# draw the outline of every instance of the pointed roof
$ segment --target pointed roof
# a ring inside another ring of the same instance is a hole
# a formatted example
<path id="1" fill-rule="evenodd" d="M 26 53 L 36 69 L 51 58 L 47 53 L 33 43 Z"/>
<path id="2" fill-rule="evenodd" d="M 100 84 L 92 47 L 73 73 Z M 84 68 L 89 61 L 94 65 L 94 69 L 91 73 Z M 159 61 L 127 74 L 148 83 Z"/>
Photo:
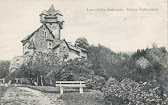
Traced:
<path id="1" fill-rule="evenodd" d="M 55 8 L 54 8 L 53 4 L 52 4 L 49 9 L 48 12 L 51 13 L 56 12 Z"/>
<path id="2" fill-rule="evenodd" d="M 55 10 L 53 3 L 48 10 L 49 11 L 43 10 L 42 13 L 39 15 L 44 15 L 42 14 L 49 16 L 49 13 L 52 18 L 54 15 L 59 15 L 63 16 L 59 10 Z"/>
<path id="3" fill-rule="evenodd" d="M 42 25 L 31 34 L 27 36 L 22 40 L 20 41 L 23 43 L 27 40 L 29 40 L 34 34 L 36 32 L 41 28 L 44 26 L 46 27 L 46 28 L 52 36 L 54 39 L 55 37 L 52 32 L 48 27 L 46 24 L 44 24 Z"/>
<path id="4" fill-rule="evenodd" d="M 20 41 L 23 43 L 27 40 L 29 40 L 34 34 L 36 32 L 41 28 L 44 26 L 42 25 L 37 29 L 32 33 L 33 34 L 28 35 L 22 40 Z"/>
<path id="5" fill-rule="evenodd" d="M 70 50 L 73 50 L 77 52 L 80 52 L 80 50 L 85 52 L 89 52 L 87 50 L 79 47 L 76 47 L 70 44 L 64 39 L 57 41 L 54 47 L 52 48 L 55 49 L 60 46 L 61 43 L 62 45 L 62 42 L 65 42 L 67 46 Z"/>

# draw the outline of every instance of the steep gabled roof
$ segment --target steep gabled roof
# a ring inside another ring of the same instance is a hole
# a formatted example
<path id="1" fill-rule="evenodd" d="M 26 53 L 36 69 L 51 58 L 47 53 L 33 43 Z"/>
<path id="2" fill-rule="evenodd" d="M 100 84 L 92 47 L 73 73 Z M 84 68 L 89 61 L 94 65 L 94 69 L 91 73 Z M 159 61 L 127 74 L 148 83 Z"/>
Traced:
<path id="1" fill-rule="evenodd" d="M 42 11 L 43 12 L 39 15 L 43 15 L 43 14 L 48 16 L 46 17 L 53 17 L 54 16 L 55 18 L 55 15 L 59 15 L 63 16 L 59 10 L 55 10 L 54 5 L 53 7 L 53 3 L 48 10 L 47 12 L 46 10 Z M 50 15 L 52 16 L 49 16 Z"/>
<path id="2" fill-rule="evenodd" d="M 57 40 L 54 47 L 52 48 L 55 49 L 60 46 L 60 45 L 64 40 L 65 39 L 61 40 Z"/>
<path id="3" fill-rule="evenodd" d="M 48 12 L 51 13 L 56 12 L 55 8 L 54 8 L 53 4 L 52 4 L 49 9 Z"/>
<path id="4" fill-rule="evenodd" d="M 44 24 L 42 25 L 31 34 L 27 36 L 22 40 L 20 41 L 23 43 L 27 40 L 29 40 L 34 34 L 36 32 L 41 28 L 44 26 L 46 27 L 46 28 L 52 36 L 54 39 L 55 37 L 52 33 L 52 31 L 48 28 L 46 24 Z"/>
<path id="5" fill-rule="evenodd" d="M 36 32 L 44 25 L 42 25 L 37 29 L 32 33 L 33 34 L 28 35 L 22 40 L 20 41 L 23 43 L 27 40 L 31 38 L 34 34 Z"/>
<path id="6" fill-rule="evenodd" d="M 87 52 L 89 51 L 81 47 L 76 47 L 79 49 L 85 52 Z"/>
<path id="7" fill-rule="evenodd" d="M 62 42 L 65 42 L 68 48 L 71 50 L 78 52 L 80 52 L 80 50 L 87 52 L 88 51 L 82 48 L 76 47 L 68 43 L 67 43 L 65 39 L 64 39 L 57 41 L 56 45 L 52 48 L 55 49 L 59 47 Z"/>

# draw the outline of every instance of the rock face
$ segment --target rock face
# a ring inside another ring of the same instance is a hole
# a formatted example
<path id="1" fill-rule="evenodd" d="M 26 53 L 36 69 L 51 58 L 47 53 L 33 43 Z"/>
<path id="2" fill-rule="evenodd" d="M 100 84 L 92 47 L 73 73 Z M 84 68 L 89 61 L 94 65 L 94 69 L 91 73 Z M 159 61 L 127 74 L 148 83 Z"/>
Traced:
<path id="1" fill-rule="evenodd" d="M 164 67 L 165 68 L 167 68 L 168 66 L 168 54 L 165 48 L 161 47 L 162 48 L 156 48 L 150 49 L 147 53 L 146 57 L 149 61 L 154 63 L 158 63 Z"/>
<path id="2" fill-rule="evenodd" d="M 9 73 L 10 71 L 10 73 L 15 71 L 19 69 L 20 69 L 20 67 L 24 64 L 26 65 L 31 62 L 32 63 L 39 63 L 37 64 L 45 63 L 45 65 L 55 65 L 59 63 L 60 65 L 61 61 L 57 56 L 56 54 L 50 53 L 52 54 L 39 52 L 35 52 L 32 54 L 22 56 L 18 56 L 13 58 L 10 63 Z"/>
<path id="3" fill-rule="evenodd" d="M 16 57 L 15 57 L 11 60 L 10 65 L 9 72 L 13 72 L 20 68 L 23 63 L 24 63 L 25 57 L 23 56 L 18 56 Z"/>
<path id="4" fill-rule="evenodd" d="M 144 57 L 140 57 L 136 62 L 136 66 L 141 67 L 143 69 L 144 69 L 151 65 L 149 61 L 145 58 Z"/>

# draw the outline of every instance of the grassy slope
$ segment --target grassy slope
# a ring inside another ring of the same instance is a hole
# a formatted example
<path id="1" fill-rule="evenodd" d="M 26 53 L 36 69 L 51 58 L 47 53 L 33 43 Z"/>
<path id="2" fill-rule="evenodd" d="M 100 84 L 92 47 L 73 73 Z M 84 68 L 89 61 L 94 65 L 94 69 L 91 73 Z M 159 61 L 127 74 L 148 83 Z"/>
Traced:
<path id="1" fill-rule="evenodd" d="M 6 91 L 7 89 L 7 87 L 1 86 L 0 87 L 0 100 L 1 98 Z"/>
<path id="2" fill-rule="evenodd" d="M 29 88 L 43 92 L 52 93 L 59 93 L 59 88 L 54 87 L 50 86 L 28 86 Z"/>
<path id="3" fill-rule="evenodd" d="M 65 103 L 65 105 L 104 105 L 103 100 L 103 94 L 99 91 L 93 91 L 89 92 L 85 92 L 82 94 L 77 93 L 79 92 L 71 93 L 66 93 L 61 96 L 60 99 L 64 101 Z"/>
<path id="4" fill-rule="evenodd" d="M 81 94 L 79 93 L 79 89 L 74 89 L 76 90 L 71 89 L 67 89 L 67 91 L 65 88 L 64 94 L 59 97 L 59 99 L 63 101 L 65 104 L 66 105 L 104 105 L 103 100 L 103 95 L 100 91 L 94 90 L 87 90 L 85 89 L 83 94 Z M 47 93 L 54 93 L 59 94 L 59 88 L 54 87 L 50 86 L 29 86 L 29 88 L 40 91 Z"/>

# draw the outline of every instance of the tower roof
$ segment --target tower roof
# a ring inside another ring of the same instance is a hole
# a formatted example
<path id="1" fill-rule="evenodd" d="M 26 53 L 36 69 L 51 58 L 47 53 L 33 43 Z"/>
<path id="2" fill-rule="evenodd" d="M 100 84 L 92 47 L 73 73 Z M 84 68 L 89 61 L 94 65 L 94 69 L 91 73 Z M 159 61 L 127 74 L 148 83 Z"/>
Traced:
<path id="1" fill-rule="evenodd" d="M 47 12 L 46 10 L 42 11 L 43 12 L 39 15 L 45 14 L 43 15 L 49 15 L 49 13 L 51 17 L 55 15 L 61 15 L 62 17 L 62 15 L 59 10 L 55 10 L 53 3 L 48 10 Z"/>
<path id="2" fill-rule="evenodd" d="M 49 13 L 56 12 L 55 8 L 54 8 L 53 4 L 52 4 L 49 9 L 48 11 Z"/>

